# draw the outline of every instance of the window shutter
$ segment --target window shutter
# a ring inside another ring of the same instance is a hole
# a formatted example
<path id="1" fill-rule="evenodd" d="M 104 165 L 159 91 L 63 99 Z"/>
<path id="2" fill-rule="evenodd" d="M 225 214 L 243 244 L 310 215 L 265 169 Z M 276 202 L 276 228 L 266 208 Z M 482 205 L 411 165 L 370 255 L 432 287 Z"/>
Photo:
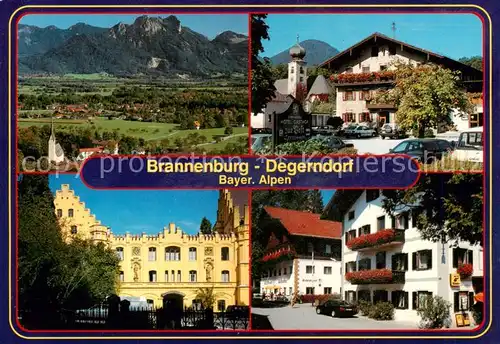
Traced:
<path id="1" fill-rule="evenodd" d="M 432 250 L 427 250 L 428 253 L 430 258 L 428 266 L 429 271 L 431 269 L 432 269 L 433 256 L 432 255 Z"/>
<path id="2" fill-rule="evenodd" d="M 356 301 L 356 292 L 354 291 L 352 291 L 352 298 L 355 303 Z"/>
<path id="3" fill-rule="evenodd" d="M 392 216 L 391 219 L 391 225 L 392 227 L 390 228 L 395 229 L 396 227 L 396 220 L 394 216 Z"/>
<path id="4" fill-rule="evenodd" d="M 457 248 L 453 248 L 453 268 L 458 268 L 458 250 Z"/>
<path id="5" fill-rule="evenodd" d="M 356 230 L 353 230 L 352 233 L 352 237 L 354 238 L 358 237 L 356 235 Z"/>
<path id="6" fill-rule="evenodd" d="M 345 263 L 345 273 L 348 273 L 348 263 Z"/>
<path id="7" fill-rule="evenodd" d="M 417 270 L 417 252 L 413 252 L 412 255 L 412 270 Z"/>
<path id="8" fill-rule="evenodd" d="M 357 100 L 356 99 L 356 92 L 353 91 L 352 94 L 353 97 L 352 98 L 353 101 Z"/>
<path id="9" fill-rule="evenodd" d="M 361 226 L 358 230 L 358 236 L 361 236 L 362 234 L 362 228 Z"/>
<path id="10" fill-rule="evenodd" d="M 408 229 L 409 227 L 409 213 L 406 213 L 404 216 L 404 229 Z"/>
<path id="11" fill-rule="evenodd" d="M 467 252 L 468 258 L 468 262 L 469 264 L 473 265 L 473 252 L 472 250 L 468 250 Z"/>
<path id="12" fill-rule="evenodd" d="M 402 308 L 407 309 L 409 308 L 409 302 L 408 297 L 409 299 L 409 293 L 407 292 L 403 292 L 404 302 L 404 307 Z"/>
<path id="13" fill-rule="evenodd" d="M 473 292 L 469 292 L 469 302 L 468 307 L 469 305 L 469 310 L 472 309 L 472 305 L 474 304 L 474 294 Z"/>
<path id="14" fill-rule="evenodd" d="M 397 297 L 398 291 L 392 291 L 391 294 L 391 300 L 394 307 L 395 308 L 397 308 Z"/>
<path id="15" fill-rule="evenodd" d="M 454 295 L 454 311 L 455 313 L 458 312 L 460 307 L 459 306 L 459 300 L 460 302 L 459 296 L 459 292 L 455 292 Z"/>
<path id="16" fill-rule="evenodd" d="M 403 263 L 404 261 L 404 271 L 408 271 L 408 255 L 406 252 L 403 256 L 404 260 Z"/>
<path id="17" fill-rule="evenodd" d="M 417 309 L 418 303 L 418 293 L 416 292 L 412 292 L 412 309 L 415 310 Z"/>
<path id="18" fill-rule="evenodd" d="M 343 94 L 343 101 L 346 101 L 347 99 L 347 92 L 346 91 L 342 92 Z"/>
<path id="19" fill-rule="evenodd" d="M 348 300 L 348 291 L 345 291 L 345 300 Z"/>
<path id="20" fill-rule="evenodd" d="M 396 265 L 396 261 L 398 256 L 395 254 L 393 254 L 391 258 L 391 268 L 394 272 Z"/>

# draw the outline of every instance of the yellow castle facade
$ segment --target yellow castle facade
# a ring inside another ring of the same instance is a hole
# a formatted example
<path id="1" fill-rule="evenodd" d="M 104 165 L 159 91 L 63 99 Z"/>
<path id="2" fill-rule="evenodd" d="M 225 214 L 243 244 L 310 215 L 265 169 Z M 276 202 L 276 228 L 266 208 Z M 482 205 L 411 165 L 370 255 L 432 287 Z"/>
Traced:
<path id="1" fill-rule="evenodd" d="M 197 294 L 200 288 L 213 288 L 216 300 L 214 310 L 221 310 L 230 305 L 249 305 L 249 214 L 248 201 L 243 204 L 235 204 L 232 194 L 227 190 L 220 191 L 215 229 L 216 235 L 188 235 L 172 222 L 157 235 L 130 235 L 114 235 L 111 230 L 98 220 L 68 185 L 64 184 L 56 192 L 54 200 L 56 214 L 59 219 L 63 236 L 68 240 L 78 237 L 104 243 L 114 250 L 120 259 L 120 271 L 117 294 L 121 297 L 138 297 L 158 307 L 173 303 L 187 307 L 199 304 Z"/>

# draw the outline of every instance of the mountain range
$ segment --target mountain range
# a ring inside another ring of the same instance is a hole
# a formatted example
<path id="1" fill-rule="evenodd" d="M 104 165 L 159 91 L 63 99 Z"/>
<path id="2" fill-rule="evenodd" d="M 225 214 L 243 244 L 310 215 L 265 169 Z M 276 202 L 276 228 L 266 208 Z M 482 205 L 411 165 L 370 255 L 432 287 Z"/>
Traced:
<path id="1" fill-rule="evenodd" d="M 306 51 L 306 55 L 305 60 L 309 66 L 314 66 L 319 64 L 339 53 L 339 51 L 326 42 L 318 40 L 306 40 L 299 43 Z M 287 49 L 269 58 L 273 65 L 283 64 L 287 64 L 290 60 L 289 49 Z"/>
<path id="2" fill-rule="evenodd" d="M 45 73 L 56 74 L 74 73 L 79 74 L 106 73 L 118 76 L 130 76 L 140 74 L 174 76 L 211 76 L 219 74 L 247 73 L 248 59 L 248 36 L 230 31 L 223 32 L 211 40 L 205 36 L 181 25 L 177 17 L 171 16 L 164 18 L 140 16 L 131 24 L 120 23 L 110 28 L 101 28 L 79 23 L 67 29 L 60 29 L 54 26 L 43 28 L 19 24 L 18 36 L 19 74 Z"/>

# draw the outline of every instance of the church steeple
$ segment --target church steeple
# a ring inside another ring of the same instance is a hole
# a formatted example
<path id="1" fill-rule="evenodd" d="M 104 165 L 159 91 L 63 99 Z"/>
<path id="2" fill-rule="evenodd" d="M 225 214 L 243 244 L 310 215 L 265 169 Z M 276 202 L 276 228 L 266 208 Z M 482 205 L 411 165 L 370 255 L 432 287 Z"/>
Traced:
<path id="1" fill-rule="evenodd" d="M 288 94 L 292 95 L 297 98 L 297 89 L 300 88 L 302 93 L 306 92 L 307 82 L 307 72 L 305 63 L 304 58 L 306 55 L 306 50 L 299 43 L 299 37 L 298 33 L 296 37 L 297 41 L 296 44 L 290 48 L 289 53 L 291 57 L 291 60 L 288 64 Z"/>
<path id="2" fill-rule="evenodd" d="M 51 115 L 51 133 L 50 138 L 51 140 L 55 140 L 54 126 L 53 115 Z"/>

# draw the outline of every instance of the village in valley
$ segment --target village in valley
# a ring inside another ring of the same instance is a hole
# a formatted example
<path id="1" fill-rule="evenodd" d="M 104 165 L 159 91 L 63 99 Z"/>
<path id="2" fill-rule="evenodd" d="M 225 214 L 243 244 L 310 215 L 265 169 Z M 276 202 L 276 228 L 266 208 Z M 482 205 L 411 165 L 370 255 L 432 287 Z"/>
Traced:
<path id="1" fill-rule="evenodd" d="M 239 154 L 248 152 L 248 40 L 247 33 L 234 32 L 247 22 L 246 15 L 241 15 L 241 24 L 237 29 L 230 27 L 210 39 L 186 26 L 175 16 L 137 16 L 128 23 L 115 23 L 110 27 L 97 27 L 83 22 L 89 18 L 79 16 L 69 28 L 46 28 L 21 22 L 19 29 L 19 86 L 17 115 L 18 137 L 18 168 L 23 171 L 76 170 L 83 161 L 94 154 L 159 154 L 187 152 L 221 154 Z M 91 50 L 87 59 L 82 59 L 75 51 L 85 51 L 94 44 L 116 46 L 120 53 L 106 55 L 105 50 Z M 147 42 L 154 36 L 154 40 L 168 42 L 160 47 Z M 134 43 L 125 49 L 122 40 L 130 40 Z M 182 18 L 193 24 L 194 19 L 188 16 Z M 188 45 L 197 48 L 184 50 Z"/>
<path id="2" fill-rule="evenodd" d="M 324 42 L 312 39 L 302 41 L 289 34 L 290 48 L 270 58 L 266 50 L 258 52 L 253 61 L 254 69 L 269 70 L 270 80 L 254 79 L 252 102 L 252 150 L 259 154 L 343 153 L 350 154 L 380 154 L 397 153 L 410 155 L 426 166 L 426 170 L 482 170 L 483 146 L 482 136 L 483 124 L 483 82 L 482 59 L 479 55 L 454 59 L 398 39 L 397 23 L 388 21 L 387 34 L 376 32 L 356 40 L 351 38 L 351 44 L 340 52 Z M 284 25 L 278 15 L 271 15 L 266 19 L 254 17 L 254 25 L 269 25 L 269 40 L 260 40 L 265 47 L 273 47 L 273 33 L 278 34 L 280 41 L 290 29 L 272 24 Z M 442 106 L 418 102 L 414 95 L 424 98 L 438 97 L 440 87 L 448 93 L 440 99 Z M 327 51 L 318 58 L 318 51 Z M 305 27 L 306 32 L 313 30 Z"/>

